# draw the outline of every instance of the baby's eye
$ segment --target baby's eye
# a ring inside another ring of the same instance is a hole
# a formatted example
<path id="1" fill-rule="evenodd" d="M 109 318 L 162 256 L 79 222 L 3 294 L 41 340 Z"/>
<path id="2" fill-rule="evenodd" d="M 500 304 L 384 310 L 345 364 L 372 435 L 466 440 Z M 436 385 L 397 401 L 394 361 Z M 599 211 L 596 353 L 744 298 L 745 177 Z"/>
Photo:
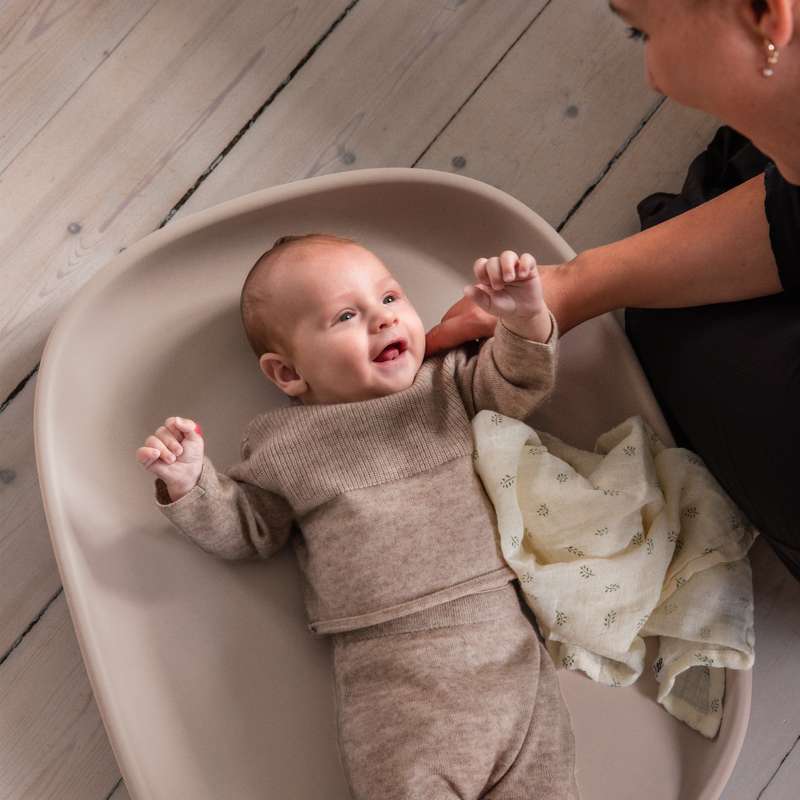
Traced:
<path id="1" fill-rule="evenodd" d="M 639 39 L 646 42 L 648 39 L 648 35 L 642 32 L 641 30 L 634 27 L 628 27 L 627 30 L 629 38 L 635 39 Z"/>
<path id="2" fill-rule="evenodd" d="M 352 312 L 343 312 L 340 316 L 337 321 L 348 321 L 343 319 L 346 315 L 348 315 L 353 316 Z"/>
<path id="3" fill-rule="evenodd" d="M 384 299 L 384 303 L 387 299 L 391 298 L 398 299 L 398 296 L 394 294 L 388 294 Z"/>

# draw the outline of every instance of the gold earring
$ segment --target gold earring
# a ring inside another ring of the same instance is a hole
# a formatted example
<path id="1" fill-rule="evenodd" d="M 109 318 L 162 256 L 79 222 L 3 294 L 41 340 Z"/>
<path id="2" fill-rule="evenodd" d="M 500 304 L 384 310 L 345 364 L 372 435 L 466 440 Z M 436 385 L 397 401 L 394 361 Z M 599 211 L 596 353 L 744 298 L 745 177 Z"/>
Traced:
<path id="1" fill-rule="evenodd" d="M 765 77 L 771 77 L 774 73 L 773 65 L 777 64 L 779 56 L 779 52 L 772 41 L 765 37 L 764 42 L 767 51 L 766 58 L 767 64 L 762 70 L 762 75 Z"/>

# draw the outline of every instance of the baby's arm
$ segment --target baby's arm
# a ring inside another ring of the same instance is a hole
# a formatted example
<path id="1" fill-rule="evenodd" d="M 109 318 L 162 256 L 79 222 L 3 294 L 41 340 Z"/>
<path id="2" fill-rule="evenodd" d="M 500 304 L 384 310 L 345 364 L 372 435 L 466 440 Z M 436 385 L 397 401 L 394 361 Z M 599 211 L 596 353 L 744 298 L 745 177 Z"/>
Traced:
<path id="1" fill-rule="evenodd" d="M 494 336 L 484 342 L 476 355 L 460 347 L 456 352 L 455 377 L 471 419 L 480 410 L 489 409 L 524 421 L 548 397 L 555 385 L 558 333 L 556 320 L 545 304 L 535 260 L 527 253 L 518 259 L 514 251 L 504 251 L 499 258 L 476 260 L 474 269 L 478 282 L 474 287 L 467 287 L 464 292 L 485 310 L 498 316 Z"/>
<path id="2" fill-rule="evenodd" d="M 141 465 L 158 476 L 155 481 L 155 498 L 157 507 L 183 535 L 209 553 L 228 560 L 267 558 L 283 546 L 291 533 L 294 515 L 290 505 L 279 495 L 256 485 L 246 439 L 242 443 L 242 460 L 221 474 L 204 452 L 203 439 L 192 420 L 169 418 L 164 426 L 146 440 L 151 445 L 137 450 L 137 459 Z"/>

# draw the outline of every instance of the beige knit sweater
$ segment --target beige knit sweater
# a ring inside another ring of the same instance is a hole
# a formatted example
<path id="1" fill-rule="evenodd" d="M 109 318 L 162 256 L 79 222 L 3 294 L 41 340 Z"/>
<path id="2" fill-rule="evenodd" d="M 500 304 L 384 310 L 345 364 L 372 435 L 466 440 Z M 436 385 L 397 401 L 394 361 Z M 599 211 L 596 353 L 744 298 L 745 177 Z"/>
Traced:
<path id="1" fill-rule="evenodd" d="M 479 410 L 490 409 L 525 421 L 552 391 L 556 369 L 558 329 L 551 314 L 553 330 L 547 343 L 535 342 L 512 333 L 498 320 L 494 336 L 425 359 L 409 388 L 380 398 L 346 403 L 310 405 L 296 403 L 257 415 L 246 427 L 241 445 L 241 461 L 219 473 L 206 454 L 198 482 L 189 493 L 171 503 L 164 481 L 155 478 L 156 505 L 181 533 L 206 551 L 225 559 L 268 558 L 291 538 L 304 578 L 304 595 L 310 630 L 321 635 L 351 630 L 397 618 L 464 596 L 498 587 L 517 577 L 505 562 L 499 544 L 495 511 L 472 465 L 473 445 L 471 419 Z"/>

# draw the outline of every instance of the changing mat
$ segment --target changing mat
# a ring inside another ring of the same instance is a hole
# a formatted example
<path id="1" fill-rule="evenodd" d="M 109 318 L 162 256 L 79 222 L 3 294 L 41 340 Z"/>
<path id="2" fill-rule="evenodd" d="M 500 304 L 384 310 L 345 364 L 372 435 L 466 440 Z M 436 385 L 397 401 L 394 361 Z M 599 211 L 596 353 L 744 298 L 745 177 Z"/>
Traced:
<path id="1" fill-rule="evenodd" d="M 598 438 L 593 452 L 578 449 L 510 417 L 484 409 L 472 419 L 476 445 L 474 465 L 496 510 L 504 557 L 516 573 L 556 666 L 581 671 L 598 682 L 617 687 L 633 684 L 645 669 L 645 637 L 659 637 L 658 655 L 652 666 L 659 685 L 657 699 L 668 711 L 708 738 L 716 737 L 722 716 L 726 668 L 749 670 L 754 662 L 753 593 L 748 551 L 757 534 L 697 455 L 683 448 L 665 446 L 641 416 L 632 416 Z"/>
<path id="2" fill-rule="evenodd" d="M 343 800 L 349 796 L 337 753 L 330 642 L 307 634 L 300 571 L 289 547 L 268 561 L 225 562 L 170 533 L 170 523 L 152 506 L 152 482 L 133 458 L 144 437 L 172 414 L 201 420 L 209 454 L 222 465 L 236 463 L 242 430 L 255 415 L 286 404 L 286 397 L 261 375 L 241 328 L 239 307 L 241 284 L 254 260 L 280 235 L 325 230 L 356 238 L 378 253 L 407 290 L 427 328 L 437 322 L 471 279 L 474 258 L 508 248 L 533 252 L 542 264 L 560 263 L 576 255 L 554 229 L 522 202 L 493 186 L 461 175 L 417 168 L 386 167 L 320 175 L 245 195 L 170 222 L 119 253 L 82 287 L 49 336 L 37 379 L 34 418 L 37 469 L 53 548 L 92 690 L 132 800 L 251 800 L 265 796 Z M 657 682 L 649 669 L 633 687 L 614 689 L 563 668 L 558 675 L 576 735 L 577 778 L 582 800 L 641 797 L 651 800 L 718 800 L 744 742 L 751 704 L 752 670 L 730 670 L 726 677 L 725 714 L 715 740 L 700 736 L 654 703 Z M 599 434 L 631 415 L 642 415 L 667 445 L 671 434 L 619 321 L 609 312 L 569 330 L 559 343 L 559 385 L 529 422 L 576 446 L 591 449 Z"/>

